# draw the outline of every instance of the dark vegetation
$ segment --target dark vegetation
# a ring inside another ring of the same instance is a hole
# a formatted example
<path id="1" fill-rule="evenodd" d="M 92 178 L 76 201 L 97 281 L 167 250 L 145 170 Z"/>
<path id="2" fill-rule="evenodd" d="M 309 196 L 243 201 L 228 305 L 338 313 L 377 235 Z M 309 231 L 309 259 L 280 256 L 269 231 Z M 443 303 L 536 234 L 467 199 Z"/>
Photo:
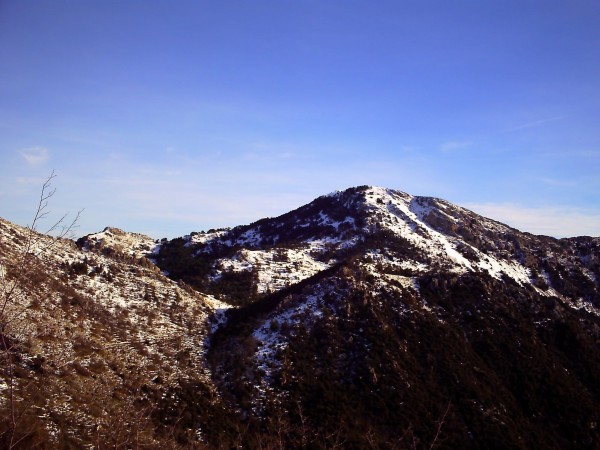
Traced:
<path id="1" fill-rule="evenodd" d="M 357 279 L 366 280 L 356 267 L 335 270 L 335 293 L 326 291 L 322 297 L 332 313 L 294 329 L 284 354 L 280 355 L 283 365 L 274 383 L 277 400 L 272 398 L 260 415 L 253 415 L 250 399 L 255 393 L 251 387 L 261 376 L 252 365 L 252 355 L 255 349 L 250 333 L 269 308 L 278 308 L 282 299 L 293 302 L 298 293 L 288 292 L 257 307 L 248 307 L 237 311 L 232 322 L 215 336 L 211 359 L 217 373 L 223 374 L 222 387 L 230 402 L 236 403 L 252 432 L 247 439 L 256 439 L 265 428 L 271 433 L 269 418 L 281 417 L 279 425 L 286 429 L 286 447 L 296 447 L 308 440 L 313 448 L 329 448 L 339 436 L 346 448 L 428 448 L 432 442 L 447 448 L 596 448 L 600 443 L 598 429 L 600 390 L 600 323 L 595 316 L 572 314 L 556 299 L 542 299 L 532 291 L 524 291 L 517 285 L 479 276 L 441 275 L 421 278 L 422 299 L 415 298 L 414 293 L 379 292 L 372 286 L 357 288 Z M 418 305 L 424 300 L 443 320 L 419 311 Z M 317 283 L 316 278 L 303 287 Z"/>

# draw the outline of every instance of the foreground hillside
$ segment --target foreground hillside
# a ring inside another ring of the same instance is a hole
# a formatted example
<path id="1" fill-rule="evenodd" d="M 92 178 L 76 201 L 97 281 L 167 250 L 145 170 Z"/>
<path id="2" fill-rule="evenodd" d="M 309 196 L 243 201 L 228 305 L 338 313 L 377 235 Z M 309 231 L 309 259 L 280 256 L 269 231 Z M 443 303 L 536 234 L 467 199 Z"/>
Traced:
<path id="1" fill-rule="evenodd" d="M 219 410 L 219 401 L 203 363 L 204 341 L 211 326 L 208 320 L 219 317 L 224 305 L 214 299 L 168 279 L 149 261 L 130 252 L 102 252 L 82 251 L 72 241 L 51 239 L 0 219 L 0 269 L 2 273 L 2 377 L 0 387 L 3 398 L 0 430 L 4 432 L 1 447 L 9 447 L 10 441 L 19 443 L 18 448 L 82 448 L 101 443 L 103 448 L 158 448 L 166 443 L 176 447 L 179 434 L 186 433 L 196 441 L 202 430 L 175 428 L 182 415 L 173 399 L 188 391 L 198 395 L 206 410 Z M 14 404 L 10 403 L 10 389 L 14 389 Z M 16 430 L 11 430 L 12 414 Z"/>
<path id="2" fill-rule="evenodd" d="M 364 186 L 324 196 L 285 215 L 230 229 L 195 232 L 180 238 L 155 242 L 146 236 L 110 228 L 74 242 L 41 236 L 2 220 L 0 224 L 0 270 L 4 287 L 16 286 L 4 313 L 2 385 L 4 438 L 21 436 L 20 448 L 412 448 L 600 448 L 600 238 L 584 237 L 560 240 L 521 232 L 440 199 L 417 197 L 398 191 Z M 5 320 L 12 314 L 24 319 L 17 328 Z M 28 250 L 31 236 L 37 245 Z M 24 413 L 12 421 L 14 411 Z M 11 408 L 11 386 L 15 394 Z"/>

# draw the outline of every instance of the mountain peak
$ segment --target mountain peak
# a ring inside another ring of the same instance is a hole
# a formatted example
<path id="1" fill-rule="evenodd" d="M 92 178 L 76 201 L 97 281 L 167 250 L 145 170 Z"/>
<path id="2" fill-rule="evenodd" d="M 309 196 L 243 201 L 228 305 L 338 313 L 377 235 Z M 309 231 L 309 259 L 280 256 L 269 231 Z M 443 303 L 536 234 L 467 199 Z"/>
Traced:
<path id="1" fill-rule="evenodd" d="M 564 253 L 558 240 L 529 235 L 439 198 L 416 196 L 397 190 L 376 186 L 358 186 L 324 195 L 301 207 L 275 218 L 265 218 L 248 225 L 203 234 L 193 233 L 177 243 L 165 243 L 158 253 L 158 264 L 165 270 L 203 289 L 218 292 L 223 283 L 241 279 L 259 295 L 283 289 L 356 256 L 372 265 L 372 271 L 399 271 L 410 278 L 435 273 L 484 273 L 498 280 L 507 277 L 519 285 L 528 286 L 544 295 L 555 295 L 549 275 L 542 268 Z M 545 248 L 552 256 L 543 261 L 535 256 L 536 249 Z M 168 252 L 174 252 L 179 260 L 172 262 Z M 182 246 L 186 251 L 174 250 L 173 246 Z M 189 264 L 183 264 L 181 258 L 190 258 Z M 202 268 L 194 272 L 189 267 Z"/>

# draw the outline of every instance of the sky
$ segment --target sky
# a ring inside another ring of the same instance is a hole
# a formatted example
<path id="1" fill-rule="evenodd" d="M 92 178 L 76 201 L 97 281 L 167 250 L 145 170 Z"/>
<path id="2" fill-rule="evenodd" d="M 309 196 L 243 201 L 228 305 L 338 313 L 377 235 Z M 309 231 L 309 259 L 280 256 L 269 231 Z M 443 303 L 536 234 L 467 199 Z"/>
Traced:
<path id="1" fill-rule="evenodd" d="M 600 2 L 579 0 L 393 1 L 326 0 L 160 1 L 154 0 L 0 0 L 0 217 L 22 225 L 31 223 L 42 183 L 55 170 L 50 211 L 58 216 L 83 209 L 78 236 L 113 226 L 159 238 L 180 236 L 195 231 L 244 224 L 285 213 L 330 192 L 368 183 L 415 194 L 440 197 L 527 232 L 555 236 L 600 235 Z"/>

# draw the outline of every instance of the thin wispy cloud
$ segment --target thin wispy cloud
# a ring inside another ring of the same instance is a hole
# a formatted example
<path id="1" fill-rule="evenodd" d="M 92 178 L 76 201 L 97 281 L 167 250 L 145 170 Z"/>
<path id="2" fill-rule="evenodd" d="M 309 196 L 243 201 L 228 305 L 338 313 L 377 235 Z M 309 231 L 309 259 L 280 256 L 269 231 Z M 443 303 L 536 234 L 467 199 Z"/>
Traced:
<path id="1" fill-rule="evenodd" d="M 586 235 L 595 236 L 600 236 L 600 213 L 580 208 L 575 208 L 567 206 L 537 207 L 529 207 L 508 203 L 499 204 L 489 203 L 472 203 L 463 205 L 479 214 L 492 219 L 497 220 L 521 231 L 529 232 L 534 234 L 558 237 L 569 237 Z"/>
<path id="2" fill-rule="evenodd" d="M 541 153 L 539 155 L 548 158 L 559 158 L 563 159 L 566 158 L 573 159 L 571 158 L 588 159 L 596 159 L 600 158 L 600 150 L 572 150 L 566 151 L 563 150 L 559 151 L 549 151 Z"/>
<path id="3" fill-rule="evenodd" d="M 446 153 L 458 150 L 465 149 L 471 146 L 473 142 L 467 141 L 450 141 L 442 144 L 440 147 L 441 152 Z"/>
<path id="4" fill-rule="evenodd" d="M 567 117 L 565 116 L 557 116 L 555 117 L 538 120 L 519 125 L 505 130 L 505 132 L 512 132 L 530 128 L 532 128 L 547 124 L 547 123 L 561 120 Z"/>
<path id="5" fill-rule="evenodd" d="M 540 181 L 545 184 L 551 186 L 567 188 L 570 187 L 575 187 L 579 184 L 578 182 L 574 180 L 570 180 L 566 179 L 564 180 L 552 178 L 542 178 Z"/>
<path id="6" fill-rule="evenodd" d="M 44 147 L 37 146 L 23 149 L 19 152 L 26 163 L 33 166 L 42 164 L 46 162 L 49 158 L 49 153 L 48 149 Z"/>
<path id="7" fill-rule="evenodd" d="M 36 186 L 39 185 L 43 183 L 42 179 L 38 177 L 28 177 L 17 176 L 14 180 L 16 184 L 21 185 L 32 185 Z"/>
<path id="8" fill-rule="evenodd" d="M 403 153 L 411 153 L 416 151 L 417 149 L 417 147 L 408 145 L 403 145 L 399 147 L 399 151 Z"/>

